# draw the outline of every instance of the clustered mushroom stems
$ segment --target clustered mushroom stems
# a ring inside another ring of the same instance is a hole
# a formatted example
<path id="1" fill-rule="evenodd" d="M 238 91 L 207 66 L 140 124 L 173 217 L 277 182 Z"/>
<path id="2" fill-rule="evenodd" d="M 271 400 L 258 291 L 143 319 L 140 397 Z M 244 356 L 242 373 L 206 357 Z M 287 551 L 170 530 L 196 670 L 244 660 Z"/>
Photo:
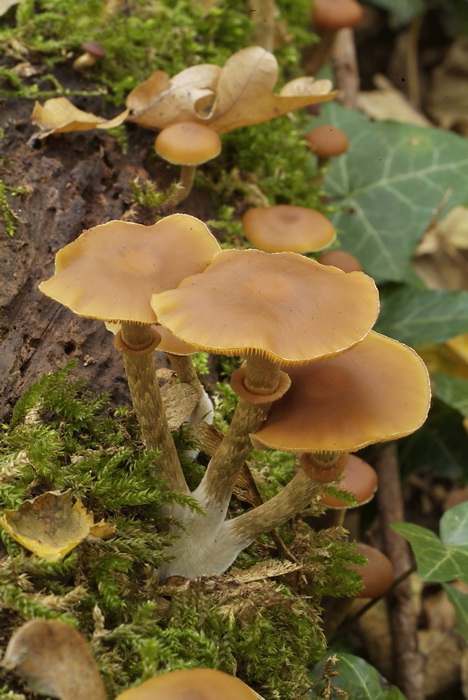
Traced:
<path id="1" fill-rule="evenodd" d="M 148 324 L 142 324 L 130 322 L 123 322 L 121 330 L 121 342 L 118 347 L 123 352 L 124 365 L 132 401 L 140 426 L 143 440 L 148 448 L 158 450 L 162 454 L 155 460 L 159 475 L 165 478 L 169 487 L 184 493 L 188 491 L 185 479 L 163 406 L 159 385 L 157 380 L 155 363 L 152 352 L 160 339 L 159 334 Z"/>
<path id="2" fill-rule="evenodd" d="M 204 506 L 212 504 L 215 508 L 222 508 L 225 513 L 239 472 L 252 449 L 249 435 L 257 431 L 261 426 L 268 414 L 271 404 L 268 400 L 258 404 L 251 402 L 240 397 L 230 425 L 222 442 L 211 459 L 204 477 L 197 491 L 202 495 Z M 280 366 L 260 355 L 248 355 L 245 365 L 246 373 L 244 380 L 244 385 L 249 392 L 264 397 L 275 394 L 278 387 L 281 373 Z"/>

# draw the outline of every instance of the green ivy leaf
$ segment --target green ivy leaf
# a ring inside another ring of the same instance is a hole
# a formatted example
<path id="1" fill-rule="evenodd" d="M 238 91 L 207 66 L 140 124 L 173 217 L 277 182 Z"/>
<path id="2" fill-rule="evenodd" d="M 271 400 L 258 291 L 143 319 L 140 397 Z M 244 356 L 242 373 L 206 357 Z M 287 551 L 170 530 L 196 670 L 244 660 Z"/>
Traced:
<path id="1" fill-rule="evenodd" d="M 362 658 L 348 653 L 338 653 L 336 665 L 333 670 L 339 673 L 332 678 L 332 686 L 348 693 L 350 700 L 406 700 L 404 696 L 397 687 L 393 686 L 384 678 L 378 672 L 375 668 Z M 327 660 L 315 667 L 311 677 L 316 680 L 321 677 L 321 670 Z M 335 699 L 342 696 L 333 691 L 331 697 Z M 316 698 L 316 693 L 312 696 Z"/>
<path id="2" fill-rule="evenodd" d="M 463 416 L 468 417 L 468 380 L 458 377 L 450 376 L 442 374 L 437 374 L 434 379 L 434 392 L 440 399 L 453 408 L 460 412 Z"/>
<path id="3" fill-rule="evenodd" d="M 375 329 L 400 341 L 415 346 L 427 342 L 437 343 L 445 341 L 466 331 L 468 324 L 468 291 L 453 291 L 418 289 L 405 285 L 399 285 L 390 289 L 382 290 L 381 295 L 381 308 Z"/>
<path id="4" fill-rule="evenodd" d="M 440 525 L 440 538 L 429 530 L 418 525 L 407 523 L 395 523 L 391 525 L 392 529 L 409 541 L 414 552 L 419 573 L 423 581 L 444 582 L 459 579 L 468 584 L 468 502 L 453 507 L 443 515 Z"/>
<path id="5" fill-rule="evenodd" d="M 468 645 L 468 595 L 448 584 L 442 584 L 450 601 L 455 609 L 458 621 L 458 625 L 454 629 L 464 640 Z"/>
<path id="6" fill-rule="evenodd" d="M 350 140 L 349 152 L 332 161 L 324 184 L 326 194 L 340 210 L 331 217 L 340 234 L 340 244 L 360 260 L 366 272 L 375 278 L 377 282 L 406 280 L 411 258 L 418 242 L 432 218 L 437 207 L 449 193 L 447 205 L 440 214 L 443 218 L 455 205 L 467 203 L 466 183 L 468 178 L 468 140 L 441 129 L 426 128 L 389 121 L 374 123 L 355 111 L 346 109 L 335 102 L 322 106 L 321 116 L 310 125 L 330 124 L 343 128 Z"/>

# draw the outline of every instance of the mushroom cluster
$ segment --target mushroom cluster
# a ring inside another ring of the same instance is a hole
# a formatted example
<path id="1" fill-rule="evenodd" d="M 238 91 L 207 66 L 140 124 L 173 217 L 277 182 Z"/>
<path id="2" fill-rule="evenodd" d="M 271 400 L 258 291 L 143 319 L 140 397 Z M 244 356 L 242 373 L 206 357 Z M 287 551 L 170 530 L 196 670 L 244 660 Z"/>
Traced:
<path id="1" fill-rule="evenodd" d="M 161 450 L 156 466 L 171 488 L 190 493 L 166 418 L 155 373 L 152 352 L 158 346 L 179 358 L 179 374 L 190 376 L 190 354 L 200 350 L 215 354 L 244 357 L 244 364 L 233 373 L 230 384 L 239 397 L 231 424 L 215 449 L 201 481 L 191 495 L 200 505 L 199 512 L 174 504 L 171 514 L 183 527 L 170 550 L 168 559 L 159 572 L 161 580 L 173 575 L 192 577 L 223 572 L 253 539 L 292 518 L 328 483 L 340 477 L 349 459 L 349 454 L 369 444 L 397 438 L 416 430 L 426 418 L 429 402 L 429 382 L 425 366 L 413 350 L 371 330 L 378 314 L 379 300 L 375 282 L 361 271 L 346 272 L 292 252 L 269 253 L 259 250 L 222 250 L 205 225 L 193 217 L 176 213 L 149 227 L 114 221 L 87 231 L 57 254 L 55 276 L 40 285 L 41 290 L 82 316 L 121 323 L 115 346 L 122 351 L 134 405 L 147 446 Z M 300 470 L 287 486 L 272 499 L 235 518 L 225 518 L 236 480 L 253 446 L 300 454 Z M 187 252 L 174 256 L 174 250 Z"/>

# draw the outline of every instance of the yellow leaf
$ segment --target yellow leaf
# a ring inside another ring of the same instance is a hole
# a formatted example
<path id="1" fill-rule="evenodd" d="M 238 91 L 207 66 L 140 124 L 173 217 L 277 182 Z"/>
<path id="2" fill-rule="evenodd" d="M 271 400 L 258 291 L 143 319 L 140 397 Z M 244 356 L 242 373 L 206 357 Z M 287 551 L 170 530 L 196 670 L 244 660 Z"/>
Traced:
<path id="1" fill-rule="evenodd" d="M 63 97 L 48 99 L 43 106 L 36 101 L 31 117 L 32 121 L 40 127 L 41 131 L 38 137 L 42 138 L 54 133 L 63 133 L 81 130 L 88 130 L 96 128 L 109 129 L 122 124 L 128 113 L 128 109 L 111 120 L 106 120 L 91 113 L 88 113 L 75 107 L 69 100 Z"/>
<path id="2" fill-rule="evenodd" d="M 31 500 L 26 501 L 16 510 L 4 510 L 0 524 L 10 535 L 14 539 L 27 549 L 46 561 L 56 561 L 61 559 L 69 552 L 78 545 L 89 535 L 94 522 L 93 514 L 86 511 L 82 503 L 78 499 L 73 505 L 71 491 L 63 492 L 47 492 Z"/>

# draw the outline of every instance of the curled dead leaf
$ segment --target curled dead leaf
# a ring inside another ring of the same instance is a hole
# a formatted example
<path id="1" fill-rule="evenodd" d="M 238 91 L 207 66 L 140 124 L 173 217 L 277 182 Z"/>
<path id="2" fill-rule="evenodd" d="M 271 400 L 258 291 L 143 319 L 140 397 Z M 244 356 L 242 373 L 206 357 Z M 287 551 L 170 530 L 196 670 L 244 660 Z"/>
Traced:
<path id="1" fill-rule="evenodd" d="M 80 500 L 73 503 L 73 494 L 69 491 L 63 493 L 50 491 L 43 494 L 31 500 L 26 501 L 16 510 L 5 510 L 0 520 L 0 524 L 10 535 L 14 539 L 27 549 L 46 561 L 56 561 L 61 559 L 90 535 L 95 537 L 112 536 L 114 532 L 111 526 L 103 522 L 94 525 L 93 514 L 87 512 Z"/>
<path id="2" fill-rule="evenodd" d="M 24 624 L 15 632 L 8 644 L 2 664 L 6 669 L 11 670 L 26 679 L 29 688 L 34 692 L 66 700 L 107 700 L 103 682 L 85 639 L 74 629 L 62 622 L 55 620 L 35 619 Z"/>
<path id="3" fill-rule="evenodd" d="M 36 101 L 31 117 L 32 121 L 41 129 L 38 138 L 44 138 L 50 134 L 95 129 L 109 129 L 118 126 L 124 122 L 128 114 L 128 110 L 126 110 L 111 120 L 107 120 L 77 108 L 66 97 L 50 98 L 42 105 Z"/>

